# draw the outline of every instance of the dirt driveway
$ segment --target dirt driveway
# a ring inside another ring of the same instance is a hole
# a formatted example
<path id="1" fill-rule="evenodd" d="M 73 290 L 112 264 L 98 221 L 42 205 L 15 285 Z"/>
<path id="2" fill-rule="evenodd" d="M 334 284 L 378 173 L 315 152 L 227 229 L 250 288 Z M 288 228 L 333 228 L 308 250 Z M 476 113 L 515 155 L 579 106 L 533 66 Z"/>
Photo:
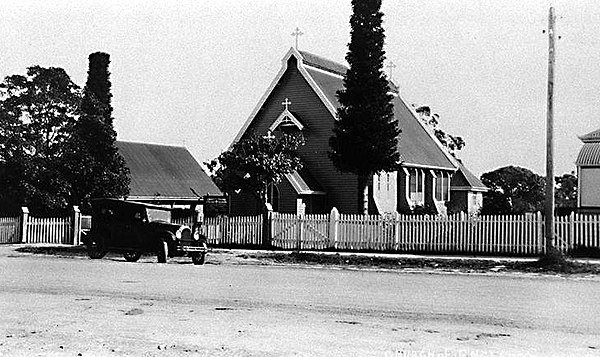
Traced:
<path id="1" fill-rule="evenodd" d="M 122 356 L 407 356 L 600 356 L 600 311 L 598 307 L 600 281 L 583 277 L 570 278 L 511 274 L 506 275 L 417 273 L 276 265 L 246 265 L 239 262 L 253 258 L 223 255 L 204 266 L 194 266 L 186 259 L 176 259 L 167 264 L 156 264 L 154 257 L 146 257 L 137 263 L 128 263 L 116 255 L 96 262 L 83 257 L 40 256 L 7 251 L 3 248 L 0 258 L 0 355 Z"/>

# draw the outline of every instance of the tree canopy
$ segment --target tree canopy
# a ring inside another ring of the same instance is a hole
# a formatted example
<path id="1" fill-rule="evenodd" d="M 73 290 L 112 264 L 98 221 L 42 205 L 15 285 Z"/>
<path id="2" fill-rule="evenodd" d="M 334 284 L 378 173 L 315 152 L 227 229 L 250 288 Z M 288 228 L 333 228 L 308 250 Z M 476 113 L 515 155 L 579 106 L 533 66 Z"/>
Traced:
<path id="1" fill-rule="evenodd" d="M 113 124 L 108 66 L 109 60 L 108 54 L 96 53 L 90 55 L 90 67 L 88 81 L 83 92 L 61 68 L 28 67 L 26 75 L 14 75 L 6 77 L 0 84 L 0 210 L 14 214 L 22 206 L 27 206 L 34 214 L 64 214 L 69 211 L 71 206 L 85 204 L 92 197 L 121 197 L 128 193 L 129 180 L 124 162 L 115 145 L 116 135 Z"/>
<path id="2" fill-rule="evenodd" d="M 420 106 L 415 109 L 421 120 L 432 129 L 433 133 L 440 142 L 448 151 L 452 156 L 456 157 L 456 153 L 462 149 L 466 144 L 462 137 L 449 134 L 440 128 L 439 114 L 435 113 L 432 114 L 430 107 L 426 106 Z"/>
<path id="3" fill-rule="evenodd" d="M 484 203 L 482 209 L 482 214 L 521 214 L 527 212 L 543 212 L 545 195 L 545 178 L 525 168 L 513 166 L 506 166 L 484 174 L 480 177 L 482 181 L 490 190 L 484 196 Z M 555 199 L 556 215 L 569 214 L 577 204 L 577 177 L 573 174 L 565 174 L 555 177 Z"/>
<path id="4" fill-rule="evenodd" d="M 338 119 L 335 124 L 330 143 L 331 150 L 329 156 L 337 168 L 343 172 L 351 172 L 358 175 L 358 189 L 363 213 L 368 213 L 368 200 L 367 183 L 370 176 L 377 172 L 396 169 L 399 159 L 399 154 L 397 149 L 399 130 L 397 121 L 394 117 L 392 100 L 388 80 L 383 70 L 385 55 L 383 48 L 385 36 L 382 24 L 381 0 L 352 0 L 353 13 L 350 18 L 351 36 L 346 57 L 349 67 L 344 77 L 344 88 L 336 92 L 341 105 L 337 113 Z"/>
<path id="5" fill-rule="evenodd" d="M 555 204 L 557 209 L 557 213 L 565 212 L 569 212 L 577 206 L 577 198 L 578 193 L 577 189 L 578 185 L 578 178 L 572 173 L 566 173 L 561 176 L 555 177 L 556 188 L 555 191 Z"/>
<path id="6" fill-rule="evenodd" d="M 68 139 L 77 117 L 77 111 L 80 98 L 80 90 L 62 68 L 28 67 L 26 75 L 14 75 L 6 77 L 0 85 L 0 182 L 0 200 L 3 210 L 14 211 L 24 204 L 41 213 L 63 211 L 67 208 L 70 185 L 62 173 L 65 143 Z"/>
<path id="7" fill-rule="evenodd" d="M 125 197 L 129 192 L 129 171 L 115 144 L 116 138 L 116 133 L 113 126 L 111 99 L 112 98 L 108 67 L 110 62 L 108 54 L 100 52 L 90 54 L 88 76 L 81 103 L 79 119 L 76 123 L 68 144 L 68 152 L 65 162 L 69 179 L 72 183 L 72 204 L 81 205 L 84 210 L 89 209 L 90 198 L 109 197 Z"/>
<path id="8" fill-rule="evenodd" d="M 525 168 L 513 166 L 506 166 L 484 174 L 481 177 L 482 182 L 490 189 L 484 196 L 484 203 L 482 209 L 482 214 L 521 214 L 527 212 L 533 212 L 542 211 L 544 206 L 545 186 L 544 178 Z"/>
<path id="9" fill-rule="evenodd" d="M 247 190 L 254 194 L 256 198 L 265 203 L 267 202 L 267 189 L 269 184 L 277 184 L 283 179 L 284 175 L 301 169 L 302 163 L 297 151 L 303 140 L 298 136 L 283 134 L 277 137 L 266 137 L 253 135 L 243 139 L 234 144 L 231 149 L 223 153 L 217 158 L 206 164 L 212 173 L 216 183 L 224 191 Z"/>

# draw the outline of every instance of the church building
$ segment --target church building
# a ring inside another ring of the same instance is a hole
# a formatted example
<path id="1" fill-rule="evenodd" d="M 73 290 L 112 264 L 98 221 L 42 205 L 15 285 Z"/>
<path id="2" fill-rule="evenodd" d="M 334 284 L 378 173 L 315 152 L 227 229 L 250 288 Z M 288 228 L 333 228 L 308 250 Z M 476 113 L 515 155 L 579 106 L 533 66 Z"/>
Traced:
<path id="1" fill-rule="evenodd" d="M 279 135 L 284 132 L 300 134 L 306 143 L 298 150 L 305 166 L 302 170 L 287 175 L 284 181 L 270 187 L 268 197 L 274 211 L 301 214 L 329 212 L 334 206 L 342 213 L 357 213 L 361 212 L 358 189 L 358 180 L 355 174 L 339 172 L 328 157 L 329 139 L 332 135 L 338 106 L 336 92 L 343 87 L 343 77 L 347 70 L 346 66 L 292 47 L 282 59 L 282 67 L 235 138 L 234 143 L 250 135 Z M 456 198 L 455 206 L 472 213 L 480 207 L 482 192 L 486 190 L 483 184 L 449 153 L 420 119 L 414 109 L 399 96 L 397 87 L 390 82 L 390 87 L 393 93 L 394 114 L 401 130 L 398 147 L 400 155 L 399 170 L 374 175 L 369 185 L 369 212 L 373 214 L 395 212 L 406 213 L 418 207 L 429 207 L 443 215 L 446 211 L 447 203 Z M 260 213 L 260 204 L 249 192 L 233 191 L 229 193 L 231 215 L 250 215 Z"/>

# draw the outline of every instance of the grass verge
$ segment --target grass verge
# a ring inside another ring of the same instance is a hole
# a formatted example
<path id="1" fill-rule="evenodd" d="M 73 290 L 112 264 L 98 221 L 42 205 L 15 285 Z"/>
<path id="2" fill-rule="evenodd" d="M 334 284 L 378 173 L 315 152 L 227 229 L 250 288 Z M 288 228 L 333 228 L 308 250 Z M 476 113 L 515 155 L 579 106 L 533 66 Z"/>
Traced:
<path id="1" fill-rule="evenodd" d="M 600 274 L 600 265 L 583 263 L 565 259 L 558 260 L 554 259 L 541 259 L 533 261 L 506 261 L 501 259 L 495 260 L 462 259 L 458 257 L 454 259 L 429 258 L 415 258 L 368 256 L 357 254 L 323 254 L 316 252 L 256 252 L 248 251 L 235 256 L 241 264 L 256 264 L 251 262 L 257 260 L 262 264 L 320 265 L 325 266 L 350 267 L 394 270 L 413 269 L 468 272 L 498 272 L 502 271 L 550 274 L 591 274 L 596 275 Z M 85 247 L 24 246 L 16 249 L 17 252 L 25 253 L 64 256 L 86 256 Z M 209 253 L 213 256 L 232 254 L 227 251 Z"/>

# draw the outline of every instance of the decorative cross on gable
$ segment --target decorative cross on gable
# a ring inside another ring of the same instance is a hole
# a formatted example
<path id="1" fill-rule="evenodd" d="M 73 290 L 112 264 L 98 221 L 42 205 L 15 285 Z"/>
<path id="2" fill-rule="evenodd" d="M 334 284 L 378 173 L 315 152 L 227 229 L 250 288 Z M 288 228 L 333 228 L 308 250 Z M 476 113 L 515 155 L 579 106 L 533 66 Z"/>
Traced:
<path id="1" fill-rule="evenodd" d="M 295 45 L 296 51 L 298 48 L 298 40 L 299 36 L 303 35 L 304 33 L 300 31 L 300 30 L 297 26 L 295 30 L 292 34 L 290 35 L 295 36 Z"/>
<path id="2" fill-rule="evenodd" d="M 262 137 L 269 140 L 271 140 L 277 138 L 273 135 L 271 130 L 268 130 L 267 135 Z"/>
<path id="3" fill-rule="evenodd" d="M 284 98 L 286 99 L 280 104 L 284 105 L 284 109 L 283 111 L 276 120 L 269 128 L 270 131 L 274 131 L 280 126 L 284 126 L 288 127 L 293 126 L 297 127 L 299 130 L 303 130 L 304 127 L 302 123 L 290 112 L 289 107 L 292 103 L 288 98 Z"/>
<path id="4" fill-rule="evenodd" d="M 392 80 L 393 70 L 393 69 L 397 67 L 391 60 L 386 67 L 389 69 L 389 79 Z"/>

